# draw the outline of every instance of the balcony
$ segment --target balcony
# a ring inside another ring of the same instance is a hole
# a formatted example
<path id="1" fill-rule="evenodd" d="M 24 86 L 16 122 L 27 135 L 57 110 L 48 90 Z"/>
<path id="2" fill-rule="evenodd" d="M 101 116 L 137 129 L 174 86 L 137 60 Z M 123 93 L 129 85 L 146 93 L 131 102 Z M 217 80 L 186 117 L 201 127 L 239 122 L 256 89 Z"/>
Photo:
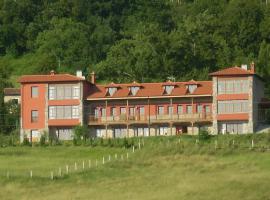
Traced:
<path id="1" fill-rule="evenodd" d="M 208 122 L 212 121 L 212 114 L 210 113 L 196 113 L 194 114 L 183 114 L 163 115 L 149 115 L 151 116 L 146 115 L 142 115 L 126 116 L 128 115 L 111 116 L 103 117 L 89 116 L 88 124 L 91 125 L 102 125 L 106 123 L 109 124 L 127 124 L 154 123 L 166 123 L 170 122 L 174 123 L 181 122 Z"/>

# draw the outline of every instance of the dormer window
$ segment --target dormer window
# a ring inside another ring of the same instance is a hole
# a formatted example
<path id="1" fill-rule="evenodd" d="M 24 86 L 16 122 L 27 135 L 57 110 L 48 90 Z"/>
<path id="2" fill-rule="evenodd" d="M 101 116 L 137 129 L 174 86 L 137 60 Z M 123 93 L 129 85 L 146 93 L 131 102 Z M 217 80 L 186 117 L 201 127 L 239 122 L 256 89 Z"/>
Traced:
<path id="1" fill-rule="evenodd" d="M 113 96 L 118 89 L 119 88 L 120 88 L 118 85 L 112 82 L 112 83 L 107 86 L 106 87 L 107 91 L 106 92 L 106 96 Z"/>
<path id="2" fill-rule="evenodd" d="M 187 85 L 188 92 L 192 94 L 196 89 L 197 87 L 197 85 L 193 84 L 189 84 L 191 85 Z"/>
<path id="3" fill-rule="evenodd" d="M 176 83 L 169 80 L 167 82 L 163 84 L 164 94 L 170 95 L 175 87 L 176 85 Z"/>
<path id="4" fill-rule="evenodd" d="M 172 85 L 167 85 L 163 87 L 165 88 L 165 94 L 171 94 L 173 89 L 174 89 L 174 86 Z"/>
<path id="5" fill-rule="evenodd" d="M 190 92 L 190 94 L 194 93 L 194 92 L 197 88 L 198 87 L 198 83 L 192 79 L 191 81 L 190 79 L 190 81 L 186 83 L 186 87 L 188 91 L 189 94 Z"/>
<path id="6" fill-rule="evenodd" d="M 134 97 L 136 95 L 140 88 L 139 86 L 133 86 L 131 87 L 130 88 L 130 92 Z"/>
<path id="7" fill-rule="evenodd" d="M 108 87 L 108 92 L 109 96 L 113 96 L 114 94 L 117 90 L 117 88 L 115 87 L 110 87 L 109 89 Z"/>

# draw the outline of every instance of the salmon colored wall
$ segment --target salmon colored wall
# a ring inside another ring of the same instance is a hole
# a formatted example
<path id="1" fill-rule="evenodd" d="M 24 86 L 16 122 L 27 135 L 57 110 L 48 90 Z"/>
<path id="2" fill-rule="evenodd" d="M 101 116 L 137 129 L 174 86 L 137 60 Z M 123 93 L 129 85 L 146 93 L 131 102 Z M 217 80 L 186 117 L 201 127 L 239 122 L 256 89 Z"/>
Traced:
<path id="1" fill-rule="evenodd" d="M 22 94 L 23 94 L 22 99 L 22 106 L 21 110 L 22 118 L 22 128 L 25 129 L 41 129 L 45 128 L 45 110 L 46 100 L 45 96 L 46 92 L 46 84 L 24 84 L 21 86 Z M 31 111 L 33 110 L 37 110 L 38 112 L 38 122 L 31 122 Z M 31 95 L 31 87 L 32 87 L 37 85 L 38 89 L 38 97 L 36 98 L 32 98 Z"/>
<path id="2" fill-rule="evenodd" d="M 49 119 L 48 121 L 48 125 L 51 126 L 75 126 L 80 124 L 79 119 Z"/>
<path id="3" fill-rule="evenodd" d="M 67 99 L 65 100 L 48 100 L 48 105 L 51 106 L 66 105 L 78 105 L 80 104 L 80 100 L 78 99 Z"/>
<path id="4" fill-rule="evenodd" d="M 217 100 L 247 100 L 249 99 L 249 95 L 247 94 L 220 94 L 222 95 L 217 95 Z"/>
<path id="5" fill-rule="evenodd" d="M 217 115 L 217 120 L 221 121 L 228 120 L 236 120 L 234 121 L 239 120 L 248 120 L 249 118 L 248 113 L 240 113 L 236 114 L 221 114 Z"/>

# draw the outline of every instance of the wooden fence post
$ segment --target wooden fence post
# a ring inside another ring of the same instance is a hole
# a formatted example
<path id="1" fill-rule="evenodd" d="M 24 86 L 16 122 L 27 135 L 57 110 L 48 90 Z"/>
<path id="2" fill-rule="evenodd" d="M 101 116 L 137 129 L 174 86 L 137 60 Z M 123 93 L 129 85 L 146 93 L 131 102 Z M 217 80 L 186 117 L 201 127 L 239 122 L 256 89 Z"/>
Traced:
<path id="1" fill-rule="evenodd" d="M 63 176 L 62 175 L 62 170 L 60 166 L 59 168 L 59 177 Z"/>
<path id="2" fill-rule="evenodd" d="M 132 150 L 133 154 L 135 152 L 135 148 L 133 144 Z"/>
<path id="3" fill-rule="evenodd" d="M 69 172 L 69 167 L 70 166 L 66 165 L 66 171 L 67 175 Z"/>
<path id="4" fill-rule="evenodd" d="M 111 161 L 111 155 L 109 155 L 108 160 L 109 161 Z"/>
<path id="5" fill-rule="evenodd" d="M 127 152 L 127 160 L 129 158 L 129 154 Z"/>
<path id="6" fill-rule="evenodd" d="M 122 154 L 121 156 L 121 160 L 124 160 L 124 158 Z"/>
<path id="7" fill-rule="evenodd" d="M 103 155 L 103 159 L 102 163 L 105 164 L 105 159 Z"/>
<path id="8" fill-rule="evenodd" d="M 30 170 L 30 177 L 32 180 L 33 175 L 32 170 Z"/>
<path id="9" fill-rule="evenodd" d="M 74 166 L 74 170 L 77 171 L 77 163 L 75 162 Z"/>
<path id="10" fill-rule="evenodd" d="M 51 171 L 51 180 L 55 179 L 54 178 L 53 171 Z"/>
<path id="11" fill-rule="evenodd" d="M 83 171 L 85 167 L 85 163 L 83 159 L 82 167 Z"/>
<path id="12" fill-rule="evenodd" d="M 217 150 L 218 144 L 217 140 L 215 140 L 215 150 Z"/>
<path id="13" fill-rule="evenodd" d="M 91 160 L 88 160 L 88 167 L 91 168 Z"/>
<path id="14" fill-rule="evenodd" d="M 115 158 L 116 160 L 118 156 L 116 155 L 118 154 L 115 154 Z"/>

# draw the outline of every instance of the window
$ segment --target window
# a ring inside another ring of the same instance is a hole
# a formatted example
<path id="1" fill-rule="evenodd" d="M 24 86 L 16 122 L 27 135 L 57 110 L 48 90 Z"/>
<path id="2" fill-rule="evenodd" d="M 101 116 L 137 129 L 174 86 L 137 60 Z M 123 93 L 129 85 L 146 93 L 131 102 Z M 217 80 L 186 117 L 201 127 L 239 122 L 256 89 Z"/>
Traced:
<path id="1" fill-rule="evenodd" d="M 75 119 L 79 118 L 79 106 L 49 106 L 49 119 Z"/>
<path id="2" fill-rule="evenodd" d="M 111 109 L 111 116 L 116 116 L 116 109 L 117 108 L 113 107 Z"/>
<path id="3" fill-rule="evenodd" d="M 75 119 L 79 118 L 79 106 L 72 106 L 72 118 Z"/>
<path id="4" fill-rule="evenodd" d="M 31 122 L 38 122 L 38 111 L 36 110 L 32 110 L 31 113 Z"/>
<path id="5" fill-rule="evenodd" d="M 232 80 L 226 79 L 228 80 L 219 80 L 218 83 L 218 94 L 235 94 L 248 93 L 248 80 Z"/>
<path id="6" fill-rule="evenodd" d="M 72 129 L 68 128 L 60 128 L 62 129 L 58 129 L 58 139 L 61 140 L 72 140 L 73 136 L 73 132 Z"/>
<path id="7" fill-rule="evenodd" d="M 126 136 L 126 129 L 124 128 L 115 128 L 114 131 L 114 137 L 117 138 L 122 138 Z"/>
<path id="8" fill-rule="evenodd" d="M 134 116 L 135 115 L 135 111 L 134 107 L 130 107 L 129 110 L 129 114 L 130 116 Z"/>
<path id="9" fill-rule="evenodd" d="M 205 113 L 210 113 L 210 107 L 211 106 L 207 105 L 205 107 Z"/>
<path id="10" fill-rule="evenodd" d="M 192 84 L 187 86 L 189 93 L 191 93 L 192 94 L 195 90 L 197 87 L 197 85 L 196 84 Z"/>
<path id="11" fill-rule="evenodd" d="M 106 108 L 101 108 L 101 113 L 102 117 L 105 117 L 106 115 Z"/>
<path id="12" fill-rule="evenodd" d="M 95 118 L 98 118 L 99 116 L 99 108 L 95 108 L 94 111 Z"/>
<path id="13" fill-rule="evenodd" d="M 33 98 L 37 98 L 38 96 L 38 87 L 37 86 L 33 86 L 32 88 L 31 86 L 31 97 Z"/>
<path id="14" fill-rule="evenodd" d="M 72 114 L 72 107 L 70 106 L 64 106 L 64 119 L 70 119 Z"/>
<path id="15" fill-rule="evenodd" d="M 225 92 L 226 90 L 225 83 L 226 85 L 225 81 L 218 81 L 218 94 L 223 94 L 227 92 Z"/>
<path id="16" fill-rule="evenodd" d="M 165 93 L 167 94 L 171 94 L 171 93 L 174 88 L 174 86 L 172 85 L 166 85 L 165 88 Z"/>
<path id="17" fill-rule="evenodd" d="M 56 99 L 56 88 L 53 86 L 49 86 L 49 99 L 51 100 Z"/>
<path id="18" fill-rule="evenodd" d="M 218 131 L 223 134 L 227 133 L 236 134 L 234 133 L 239 133 L 239 134 L 243 133 L 243 127 L 245 123 L 243 122 L 223 122 L 225 123 L 220 123 L 218 124 L 219 129 Z"/>
<path id="19" fill-rule="evenodd" d="M 126 107 L 121 107 L 120 110 L 120 114 L 122 115 L 126 114 Z"/>
<path id="20" fill-rule="evenodd" d="M 54 106 L 49 106 L 49 119 L 55 119 L 56 117 L 56 107 Z"/>
<path id="21" fill-rule="evenodd" d="M 168 114 L 171 115 L 173 114 L 173 106 L 169 106 L 168 109 Z"/>
<path id="22" fill-rule="evenodd" d="M 191 105 L 187 105 L 186 109 L 187 107 L 187 114 L 192 114 L 192 106 Z"/>
<path id="23" fill-rule="evenodd" d="M 163 115 L 164 113 L 164 107 L 162 106 L 158 106 L 158 115 Z"/>
<path id="24" fill-rule="evenodd" d="M 135 96 L 140 88 L 139 86 L 132 86 L 131 88 L 130 86 L 130 91 L 133 96 Z"/>
<path id="25" fill-rule="evenodd" d="M 72 88 L 69 86 L 65 86 L 64 89 L 64 99 L 72 99 Z"/>
<path id="26" fill-rule="evenodd" d="M 144 112 L 144 107 L 139 107 L 139 115 L 144 115 L 145 111 Z"/>
<path id="27" fill-rule="evenodd" d="M 159 127 L 159 131 L 158 129 L 159 133 L 159 135 L 164 136 L 168 134 L 168 127 Z"/>
<path id="28" fill-rule="evenodd" d="M 197 105 L 197 113 L 202 113 L 203 106 L 201 105 Z"/>
<path id="29" fill-rule="evenodd" d="M 145 137 L 149 136 L 149 132 L 148 128 L 145 128 L 142 127 L 138 128 L 138 134 L 137 132 L 138 136 L 145 136 Z"/>
<path id="30" fill-rule="evenodd" d="M 178 105 L 177 108 L 178 115 L 179 114 L 183 114 L 183 106 L 182 105 Z"/>
<path id="31" fill-rule="evenodd" d="M 40 136 L 40 132 L 37 130 L 31 130 L 31 134 L 30 141 L 33 142 L 37 142 L 39 140 Z"/>
<path id="32" fill-rule="evenodd" d="M 112 88 L 108 88 L 108 92 L 110 96 L 114 96 L 113 95 L 117 90 L 117 88 L 113 87 Z"/>
<path id="33" fill-rule="evenodd" d="M 246 100 L 234 100 L 230 101 L 218 101 L 218 114 L 235 113 L 244 113 L 248 112 L 248 101 Z"/>
<path id="34" fill-rule="evenodd" d="M 75 99 L 79 99 L 80 97 L 80 90 L 79 86 L 73 86 L 72 91 L 72 98 Z"/>

